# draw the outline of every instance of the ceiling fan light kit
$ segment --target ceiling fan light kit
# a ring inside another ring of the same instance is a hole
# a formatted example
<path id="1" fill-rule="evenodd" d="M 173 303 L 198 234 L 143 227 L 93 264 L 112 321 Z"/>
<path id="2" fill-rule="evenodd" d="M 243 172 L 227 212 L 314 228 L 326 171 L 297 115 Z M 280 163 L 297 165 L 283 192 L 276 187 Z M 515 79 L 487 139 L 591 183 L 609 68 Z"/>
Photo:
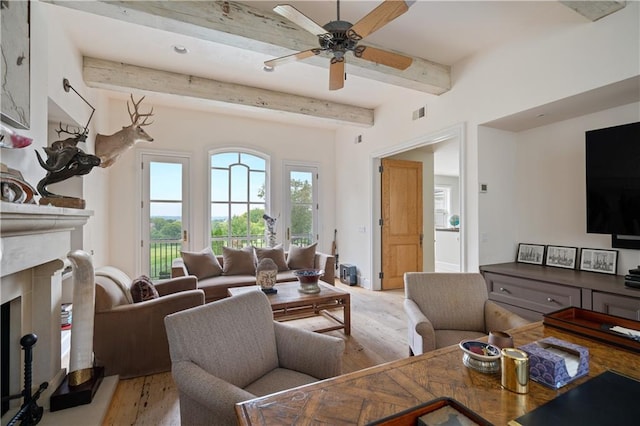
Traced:
<path id="1" fill-rule="evenodd" d="M 402 70 L 408 68 L 412 62 L 412 58 L 402 55 L 369 46 L 359 44 L 362 39 L 381 28 L 407 11 L 409 6 L 416 1 L 390 0 L 385 0 L 355 24 L 340 20 L 340 1 L 337 0 L 337 18 L 322 27 L 290 5 L 285 4 L 276 6 L 274 11 L 302 28 L 318 37 L 319 48 L 310 49 L 270 60 L 264 62 L 265 71 L 290 62 L 301 60 L 326 52 L 331 55 L 330 64 L 329 89 L 336 90 L 344 88 L 346 53 L 351 52 L 358 58 Z"/>

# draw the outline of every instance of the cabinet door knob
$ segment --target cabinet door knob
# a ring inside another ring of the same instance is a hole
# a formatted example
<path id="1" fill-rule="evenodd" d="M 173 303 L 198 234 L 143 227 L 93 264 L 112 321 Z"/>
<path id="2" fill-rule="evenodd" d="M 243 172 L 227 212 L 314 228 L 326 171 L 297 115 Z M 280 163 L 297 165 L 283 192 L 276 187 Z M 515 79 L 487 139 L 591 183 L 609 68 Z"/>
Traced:
<path id="1" fill-rule="evenodd" d="M 509 293 L 509 290 L 505 289 L 507 288 L 501 287 L 498 289 L 502 292 Z"/>
<path id="2" fill-rule="evenodd" d="M 549 298 L 548 296 L 547 301 L 551 303 L 555 303 L 556 301 L 556 300 L 550 297 Z"/>

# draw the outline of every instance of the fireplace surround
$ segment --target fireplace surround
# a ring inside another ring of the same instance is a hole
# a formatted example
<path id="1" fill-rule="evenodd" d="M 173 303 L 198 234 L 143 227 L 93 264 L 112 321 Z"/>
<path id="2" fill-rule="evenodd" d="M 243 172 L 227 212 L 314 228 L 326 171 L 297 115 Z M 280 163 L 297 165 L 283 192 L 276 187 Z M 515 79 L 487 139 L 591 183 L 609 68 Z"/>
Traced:
<path id="1" fill-rule="evenodd" d="M 61 366 L 60 303 L 61 305 L 63 272 L 68 265 L 67 255 L 72 249 L 82 249 L 82 228 L 93 214 L 93 211 L 26 204 L 0 202 L 0 303 L 10 305 L 8 359 L 2 358 L 3 376 L 9 370 L 8 386 L 10 394 L 20 393 L 23 385 L 23 355 L 19 342 L 21 336 L 32 332 L 38 336 L 38 341 L 33 351 L 33 383 L 49 382 L 49 387 L 39 400 L 40 405 L 48 408 L 50 395 L 62 381 L 66 373 Z M 19 407 L 21 400 L 16 400 L 11 403 Z"/>

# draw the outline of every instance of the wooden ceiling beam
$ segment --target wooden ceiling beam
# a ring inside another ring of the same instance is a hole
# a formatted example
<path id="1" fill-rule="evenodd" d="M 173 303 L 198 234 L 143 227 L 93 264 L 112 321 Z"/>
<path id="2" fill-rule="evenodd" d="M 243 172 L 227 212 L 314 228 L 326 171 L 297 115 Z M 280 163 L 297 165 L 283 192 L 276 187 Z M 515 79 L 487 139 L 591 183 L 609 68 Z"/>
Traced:
<path id="1" fill-rule="evenodd" d="M 578 13 L 593 21 L 600 19 L 625 7 L 626 5 L 626 1 L 561 1 L 559 2 Z"/>
<path id="2" fill-rule="evenodd" d="M 354 125 L 362 127 L 371 127 L 374 122 L 374 110 L 312 98 L 224 82 L 177 73 L 163 71 L 127 64 L 88 57 L 83 58 L 83 78 L 87 86 L 123 92 L 137 91 L 177 95 L 190 98 L 207 100 L 226 105 L 231 104 L 244 108 L 256 110 L 267 109 L 315 117 L 342 124 Z"/>
<path id="3" fill-rule="evenodd" d="M 221 1 L 210 2 L 196 1 L 75 1 L 43 0 L 50 3 L 132 23 L 270 55 L 274 58 L 319 46 L 316 36 L 302 29 L 274 12 L 260 10 L 241 3 Z M 348 60 L 347 71 L 350 74 L 394 85 L 437 95 L 447 92 L 451 87 L 451 75 L 449 66 L 414 57 L 411 66 L 402 71 L 351 56 Z M 329 61 L 320 55 L 305 60 L 305 62 L 325 68 L 329 68 Z"/>

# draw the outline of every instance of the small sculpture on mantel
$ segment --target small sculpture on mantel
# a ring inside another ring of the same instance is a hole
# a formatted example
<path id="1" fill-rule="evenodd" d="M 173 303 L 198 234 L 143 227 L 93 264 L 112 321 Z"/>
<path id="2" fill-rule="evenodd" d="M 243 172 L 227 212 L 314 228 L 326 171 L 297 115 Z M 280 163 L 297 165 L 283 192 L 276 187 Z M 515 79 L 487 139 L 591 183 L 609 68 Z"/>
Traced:
<path id="1" fill-rule="evenodd" d="M 38 183 L 37 188 L 39 193 L 42 197 L 39 202 L 41 206 L 49 204 L 60 207 L 85 208 L 85 200 L 78 198 L 59 195 L 50 192 L 45 188 L 51 184 L 60 182 L 70 178 L 70 177 L 88 174 L 92 169 L 100 164 L 100 160 L 96 155 L 87 154 L 77 147 L 77 143 L 86 141 L 87 131 L 69 131 L 68 125 L 64 130 L 61 123 L 59 129 L 55 131 L 59 134 L 65 133 L 73 136 L 66 139 L 53 142 L 50 147 L 45 147 L 44 150 L 47 155 L 47 159 L 45 162 L 37 150 L 36 153 L 39 163 L 47 172 L 46 176 Z"/>

